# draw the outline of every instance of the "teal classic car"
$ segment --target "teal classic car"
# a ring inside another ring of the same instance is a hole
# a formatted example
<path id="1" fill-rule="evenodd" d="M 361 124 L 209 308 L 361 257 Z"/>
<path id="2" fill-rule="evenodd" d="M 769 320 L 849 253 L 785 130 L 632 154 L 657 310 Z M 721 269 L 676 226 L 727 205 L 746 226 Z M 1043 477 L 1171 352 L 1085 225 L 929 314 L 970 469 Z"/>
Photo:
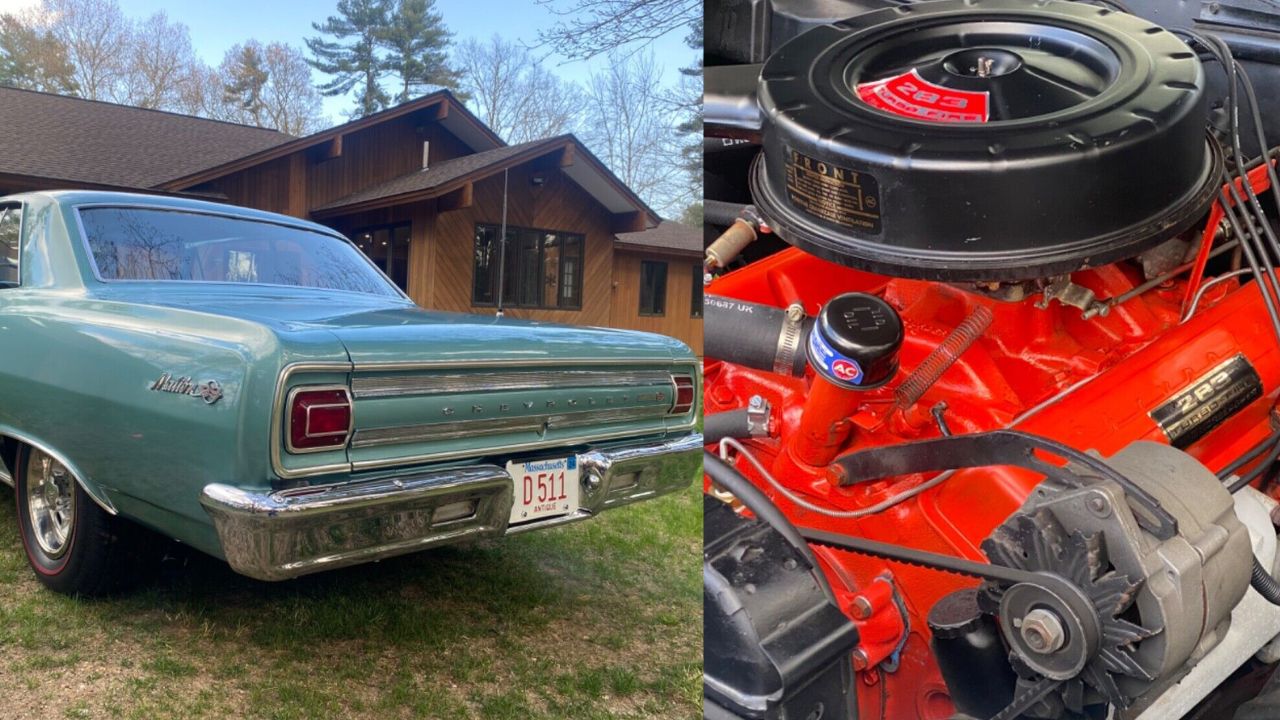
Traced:
<path id="1" fill-rule="evenodd" d="M 122 539 L 141 525 L 227 561 L 236 571 L 261 580 L 279 580 L 459 541 L 558 526 L 686 486 L 700 474 L 702 440 L 696 429 L 701 366 L 684 344 L 658 335 L 431 312 L 418 308 L 347 240 L 328 228 L 294 218 L 189 199 L 97 192 L 59 191 L 0 197 L 0 476 L 14 488 L 23 546 L 40 581 L 59 592 L 90 594 L 108 588 L 121 572 Z"/>

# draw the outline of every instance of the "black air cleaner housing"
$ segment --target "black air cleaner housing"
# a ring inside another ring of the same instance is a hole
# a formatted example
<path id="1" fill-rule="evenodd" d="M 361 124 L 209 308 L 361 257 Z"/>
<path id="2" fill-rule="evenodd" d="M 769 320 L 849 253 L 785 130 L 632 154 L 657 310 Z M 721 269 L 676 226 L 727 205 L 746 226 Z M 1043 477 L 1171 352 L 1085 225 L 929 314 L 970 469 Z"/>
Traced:
<path id="1" fill-rule="evenodd" d="M 752 173 L 753 196 L 780 236 L 812 253 L 848 265 L 899 276 L 957 281 L 1018 280 L 1047 276 L 1130 257 L 1185 230 L 1206 211 L 1220 184 L 1220 152 L 1208 133 L 1203 69 L 1196 55 L 1177 37 L 1141 18 L 1078 2 L 1029 3 L 1024 0 L 939 0 L 880 10 L 807 32 L 781 48 L 765 63 L 758 86 L 765 148 Z"/>

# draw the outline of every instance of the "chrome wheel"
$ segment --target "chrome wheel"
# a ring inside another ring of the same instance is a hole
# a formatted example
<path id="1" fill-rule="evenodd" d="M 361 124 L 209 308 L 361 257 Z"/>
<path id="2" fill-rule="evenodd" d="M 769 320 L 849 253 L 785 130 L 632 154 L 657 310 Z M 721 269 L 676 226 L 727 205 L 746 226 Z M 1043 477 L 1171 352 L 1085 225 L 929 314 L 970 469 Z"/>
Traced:
<path id="1" fill-rule="evenodd" d="M 32 531 L 32 535 L 42 551 L 52 559 L 56 559 L 66 552 L 72 531 L 76 507 L 76 489 L 74 477 L 63 465 L 48 455 L 38 450 L 33 450 L 26 467 L 25 481 L 28 519 Z"/>

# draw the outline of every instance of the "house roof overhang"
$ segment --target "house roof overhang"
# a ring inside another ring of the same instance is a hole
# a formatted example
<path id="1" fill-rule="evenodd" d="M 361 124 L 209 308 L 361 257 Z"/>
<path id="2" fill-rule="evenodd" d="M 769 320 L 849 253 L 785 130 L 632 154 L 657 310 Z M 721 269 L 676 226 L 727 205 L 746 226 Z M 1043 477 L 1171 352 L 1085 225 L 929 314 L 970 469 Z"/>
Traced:
<path id="1" fill-rule="evenodd" d="M 474 150 L 483 151 L 506 146 L 505 142 L 473 114 L 449 90 L 441 90 L 373 114 L 218 165 L 166 181 L 155 187 L 161 190 L 182 190 L 267 162 L 304 150 L 339 140 L 344 136 L 396 118 L 418 112 L 434 110 L 436 120 L 454 135 Z"/>
<path id="2" fill-rule="evenodd" d="M 620 180 L 573 135 L 563 135 L 519 145 L 502 147 L 448 161 L 392 179 L 331 202 L 312 211 L 312 217 L 324 218 L 439 198 L 506 170 L 552 156 L 558 156 L 558 168 L 613 215 L 624 231 L 658 226 L 662 219 L 646 203 Z"/>

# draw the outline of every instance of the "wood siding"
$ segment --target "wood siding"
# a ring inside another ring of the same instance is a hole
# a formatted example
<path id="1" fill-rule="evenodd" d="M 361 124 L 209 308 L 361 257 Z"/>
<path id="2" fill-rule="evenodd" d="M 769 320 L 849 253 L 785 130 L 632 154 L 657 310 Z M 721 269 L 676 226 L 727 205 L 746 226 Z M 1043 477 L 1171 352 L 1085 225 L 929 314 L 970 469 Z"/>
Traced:
<path id="1" fill-rule="evenodd" d="M 430 109 L 393 119 L 381 124 L 342 136 L 340 155 L 327 159 L 328 146 L 308 149 L 227 175 L 192 189 L 198 192 L 223 194 L 230 203 L 306 218 L 310 210 L 364 189 L 421 168 L 422 142 L 430 141 L 430 163 L 437 163 L 471 153 L 466 145 L 434 120 L 434 109 Z"/>
<path id="2" fill-rule="evenodd" d="M 613 244 L 609 213 L 556 168 L 536 171 L 530 164 L 511 170 L 508 179 L 507 226 L 579 233 L 585 236 L 582 310 L 556 310 L 506 307 L 507 316 L 564 323 L 605 326 L 609 324 L 610 315 Z M 414 242 L 410 264 L 412 270 L 434 276 L 434 288 L 429 294 L 411 295 L 418 304 L 434 309 L 492 314 L 495 307 L 472 305 L 474 269 L 474 237 L 476 224 L 500 224 L 502 219 L 503 175 L 499 174 L 475 183 L 472 207 L 436 214 L 425 248 Z M 546 181 L 540 186 L 534 186 L 531 179 L 539 171 Z"/>
<path id="3" fill-rule="evenodd" d="M 623 230 L 615 217 L 560 170 L 558 154 L 531 161 L 509 171 L 507 218 L 508 226 L 577 233 L 585 236 L 581 310 L 505 308 L 509 317 L 582 325 L 609 326 L 660 333 L 678 337 L 702 354 L 701 320 L 689 317 L 691 284 L 696 258 L 615 248 L 615 231 Z M 223 194 L 230 203 L 306 218 L 316 207 L 421 168 L 422 141 L 429 141 L 431 164 L 471 153 L 465 144 L 436 122 L 433 107 L 344 135 L 337 141 L 299 151 L 197 186 L 191 191 Z M 351 237 L 361 229 L 406 222 L 411 223 L 407 292 L 417 304 L 432 309 L 493 315 L 496 307 L 472 305 L 475 225 L 502 223 L 503 174 L 474 182 L 470 206 L 443 212 L 437 199 L 323 219 L 324 223 Z M 642 317 L 639 313 L 639 269 L 642 258 L 668 261 L 667 311 L 663 317 Z M 535 173 L 543 179 L 541 186 L 533 183 Z"/>
<path id="4" fill-rule="evenodd" d="M 698 355 L 702 355 L 703 347 L 702 318 L 691 318 L 693 282 L 695 276 L 701 279 L 700 261 L 690 257 L 616 249 L 613 267 L 613 298 L 609 326 L 663 334 L 679 338 L 691 346 Z M 644 316 L 639 313 L 641 261 L 666 262 L 668 266 L 665 314 L 661 316 Z"/>

